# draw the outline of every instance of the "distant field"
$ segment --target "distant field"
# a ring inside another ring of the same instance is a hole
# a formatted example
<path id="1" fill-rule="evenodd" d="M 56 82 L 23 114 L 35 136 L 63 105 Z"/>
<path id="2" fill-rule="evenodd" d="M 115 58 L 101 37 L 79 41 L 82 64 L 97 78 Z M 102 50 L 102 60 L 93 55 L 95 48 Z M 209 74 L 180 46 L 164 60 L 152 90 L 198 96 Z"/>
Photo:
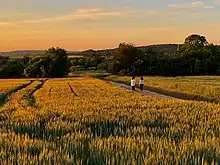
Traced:
<path id="1" fill-rule="evenodd" d="M 25 56 L 32 57 L 36 57 L 38 55 L 29 55 L 31 56 L 26 55 L 24 56 L 9 56 L 9 58 L 14 59 L 21 59 L 25 57 Z"/>
<path id="2" fill-rule="evenodd" d="M 220 77 L 218 76 L 198 76 L 196 77 L 177 77 L 173 78 L 167 77 L 145 77 L 145 88 L 149 90 L 155 91 L 161 93 L 170 95 L 178 97 L 189 98 L 201 100 L 207 100 L 220 101 Z M 127 83 L 128 84 L 130 84 L 130 78 L 132 77 L 120 76 L 110 76 L 105 79 L 109 80 Z M 138 76 L 137 78 L 137 82 L 139 80 Z"/>
<path id="3" fill-rule="evenodd" d="M 25 57 L 26 56 L 31 57 L 35 57 L 40 55 L 10 55 L 7 57 L 10 57 L 12 59 L 20 59 Z M 80 58 L 84 56 L 81 55 L 68 55 L 69 58 Z"/>
<path id="4" fill-rule="evenodd" d="M 80 58 L 85 56 L 79 55 L 68 55 L 69 58 Z"/>
<path id="5" fill-rule="evenodd" d="M 98 77 L 101 76 L 106 76 L 111 75 L 111 74 L 103 70 L 96 70 L 94 71 L 86 70 L 84 71 L 76 71 L 72 74 L 76 75 L 85 76 L 97 77 L 98 75 Z"/>
<path id="6" fill-rule="evenodd" d="M 4 93 L 9 91 L 13 89 L 29 82 L 31 80 L 27 79 L 0 79 L 0 93 Z"/>
<path id="7" fill-rule="evenodd" d="M 31 54 L 29 55 L 2 55 L 8 57 L 12 59 L 20 59 L 28 56 L 29 57 L 35 57 L 40 55 L 38 54 L 35 55 Z"/>
<path id="8" fill-rule="evenodd" d="M 171 99 L 164 99 L 135 92 L 111 85 L 101 80 L 90 78 L 80 77 L 82 78 L 72 78 L 41 80 L 36 79 L 30 84 L 12 93 L 9 100 L 5 104 L 0 107 L 0 164 L 64 164 L 83 165 L 87 164 L 102 165 L 109 165 L 116 164 L 120 165 L 129 164 L 136 165 L 149 164 L 219 164 L 220 160 L 220 105 L 212 103 Z M 188 79 L 192 79 L 198 83 L 203 82 L 205 78 L 187 78 L 186 83 Z M 212 77 L 212 79 L 207 78 L 207 82 L 218 78 Z M 0 80 L 1 85 L 5 84 L 5 80 Z M 159 80 L 164 78 L 157 78 L 153 81 Z M 24 80 L 19 80 L 21 85 Z M 13 84 L 13 80 L 7 82 Z M 178 81 L 186 82 L 182 79 Z"/>

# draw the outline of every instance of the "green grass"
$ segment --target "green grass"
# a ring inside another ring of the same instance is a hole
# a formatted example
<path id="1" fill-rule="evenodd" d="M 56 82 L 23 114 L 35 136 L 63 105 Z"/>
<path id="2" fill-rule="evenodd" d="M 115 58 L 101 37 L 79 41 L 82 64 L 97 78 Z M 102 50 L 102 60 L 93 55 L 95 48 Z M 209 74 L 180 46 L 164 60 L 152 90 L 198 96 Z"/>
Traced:
<path id="1" fill-rule="evenodd" d="M 105 71 L 101 70 L 91 71 L 86 70 L 84 71 L 76 71 L 71 75 L 74 76 L 88 76 L 97 78 L 104 77 L 111 75 L 111 74 Z"/>

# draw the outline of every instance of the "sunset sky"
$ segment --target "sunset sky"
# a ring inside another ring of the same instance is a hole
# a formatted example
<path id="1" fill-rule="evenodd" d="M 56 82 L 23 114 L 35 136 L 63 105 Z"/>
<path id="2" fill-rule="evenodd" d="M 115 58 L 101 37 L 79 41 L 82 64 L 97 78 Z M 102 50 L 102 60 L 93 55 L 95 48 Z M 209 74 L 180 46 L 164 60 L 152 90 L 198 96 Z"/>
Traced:
<path id="1" fill-rule="evenodd" d="M 183 0 L 94 0 L 0 0 L 0 51 L 39 49 L 46 49 L 52 46 L 58 46 L 70 50 L 99 49 L 117 47 L 120 42 L 129 42 L 138 45 L 144 45 L 166 43 L 183 43 L 186 36 L 193 33 L 197 33 L 206 36 L 208 41 L 216 44 L 220 44 L 220 0 L 203 0 L 199 1 Z"/>

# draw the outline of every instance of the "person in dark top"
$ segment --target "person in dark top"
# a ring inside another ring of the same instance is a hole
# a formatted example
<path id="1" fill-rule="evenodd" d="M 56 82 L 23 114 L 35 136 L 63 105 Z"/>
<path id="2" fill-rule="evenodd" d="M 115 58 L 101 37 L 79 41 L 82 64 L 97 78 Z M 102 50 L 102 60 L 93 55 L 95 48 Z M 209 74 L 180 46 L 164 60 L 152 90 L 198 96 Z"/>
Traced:
<path id="1" fill-rule="evenodd" d="M 140 86 L 140 90 L 143 91 L 144 85 L 144 79 L 142 75 L 140 78 L 139 84 Z"/>

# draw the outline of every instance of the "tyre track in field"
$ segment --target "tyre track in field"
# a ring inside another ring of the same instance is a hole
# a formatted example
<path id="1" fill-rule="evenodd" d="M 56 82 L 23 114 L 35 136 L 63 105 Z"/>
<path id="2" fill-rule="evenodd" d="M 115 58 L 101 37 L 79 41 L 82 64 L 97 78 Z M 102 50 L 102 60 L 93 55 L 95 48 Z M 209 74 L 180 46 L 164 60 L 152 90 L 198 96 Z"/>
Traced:
<path id="1" fill-rule="evenodd" d="M 31 81 L 25 84 L 20 85 L 20 86 L 13 89 L 8 92 L 5 93 L 1 95 L 0 100 L 0 106 L 2 106 L 8 102 L 9 101 L 10 101 L 11 96 L 15 93 L 23 89 L 32 84 L 35 80 L 29 80 Z"/>
<path id="2" fill-rule="evenodd" d="M 77 97 L 78 97 L 77 93 L 74 91 L 70 83 L 67 83 L 72 93 Z"/>
<path id="3" fill-rule="evenodd" d="M 41 138 L 42 140 L 41 136 L 43 133 L 45 129 L 45 122 L 42 120 L 41 119 L 38 125 L 35 125 L 36 128 L 32 130 L 33 129 L 30 129 L 33 126 L 27 127 L 28 126 L 17 125 L 16 123 L 10 122 L 11 115 L 12 115 L 15 110 L 17 110 L 17 108 L 22 107 L 26 109 L 28 107 L 32 107 L 39 111 L 40 107 L 36 102 L 34 95 L 35 92 L 37 91 L 46 83 L 47 79 L 44 80 L 34 80 L 28 85 L 25 86 L 28 88 L 28 87 L 31 89 L 28 89 L 25 92 L 19 99 L 20 104 L 14 109 L 9 110 L 8 108 L 6 112 L 6 110 L 1 112 L 0 115 L 0 121 L 4 121 L 5 125 L 7 123 L 6 131 L 8 129 L 9 129 L 17 134 L 17 135 L 28 134 L 29 138 Z M 37 81 L 38 82 L 40 81 L 40 83 L 35 85 L 32 84 Z M 25 90 L 23 87 L 21 90 Z M 32 86 L 30 87 L 30 85 L 33 85 L 33 88 Z M 19 92 L 18 90 L 17 92 Z M 28 127 L 29 129 L 27 129 Z"/>
<path id="4" fill-rule="evenodd" d="M 36 107 L 34 108 L 39 108 L 39 106 L 36 102 L 36 100 L 34 96 L 34 93 L 40 89 L 45 84 L 48 79 L 44 79 L 46 80 L 39 80 L 40 82 L 40 84 L 36 86 L 33 90 L 30 91 L 30 94 L 29 92 L 25 95 L 23 96 L 23 100 L 24 99 L 28 100 L 28 105 L 31 106 Z"/>
<path id="5" fill-rule="evenodd" d="M 10 120 L 11 116 L 15 110 L 16 111 L 19 108 L 23 107 L 24 108 L 25 108 L 28 100 L 25 99 L 25 95 L 27 97 L 28 92 L 29 94 L 30 89 L 26 91 L 25 92 L 23 95 L 22 90 L 26 90 L 25 89 L 30 87 L 35 81 L 36 80 L 30 80 L 30 82 L 22 85 L 12 90 L 5 95 L 5 98 L 4 102 L 1 106 L 2 109 L 3 107 L 3 111 L 0 111 L 0 124 L 3 120 L 7 126 L 8 128 L 6 129 L 11 129 L 11 125 Z M 20 95 L 19 92 L 21 92 L 22 93 L 20 97 L 16 98 L 12 97 L 16 95 L 16 94 Z M 16 103 L 15 105 L 11 107 L 10 104 L 14 104 L 14 100 Z M 9 107 L 7 107 L 8 106 L 9 104 Z M 14 128 L 13 126 L 12 128 Z M 6 105 L 6 108 L 5 107 Z"/>
<path id="6" fill-rule="evenodd" d="M 46 130 L 46 126 L 48 122 L 48 119 L 43 117 L 42 119 L 41 117 L 39 121 L 36 125 L 35 123 L 28 125 L 20 125 L 13 121 L 10 121 L 14 111 L 22 106 L 24 106 L 25 110 L 28 106 L 32 106 L 37 110 L 41 108 L 36 104 L 34 93 L 37 91 L 45 84 L 47 80 L 33 80 L 30 84 L 25 86 L 30 88 L 26 89 L 22 88 L 25 92 L 19 99 L 20 105 L 14 109 L 9 110 L 9 109 L 2 111 L 0 111 L 0 128 L 1 126 L 1 122 L 4 121 L 4 128 L 2 128 L 6 131 L 9 130 L 13 132 L 17 135 L 26 135 L 31 139 L 36 139 L 54 141 L 58 138 L 72 132 L 69 130 L 65 131 L 61 130 L 55 130 L 53 129 L 52 131 Z M 35 85 L 31 84 L 37 81 L 41 81 Z M 69 83 L 72 92 L 75 93 L 71 85 Z M 50 135 L 55 134 L 54 137 Z M 34 86 L 29 86 L 29 85 L 33 85 Z M 50 117 L 54 117 L 53 115 Z M 24 102 L 24 103 L 21 102 L 25 101 Z M 17 92 L 19 91 L 18 89 Z"/>
<path id="7" fill-rule="evenodd" d="M 38 124 L 37 125 L 33 125 L 34 129 L 28 129 L 30 130 L 24 129 L 23 130 L 23 126 L 13 126 L 14 130 L 13 131 L 17 134 L 27 134 L 30 139 L 36 139 L 53 141 L 60 137 L 69 133 L 71 133 L 72 132 L 68 130 L 66 131 L 56 130 L 48 131 L 46 128 L 47 123 L 49 122 L 47 117 L 43 116 L 41 116 L 41 117 Z M 26 96 L 26 97 L 30 97 L 30 95 L 34 98 L 33 94 L 45 84 L 47 80 L 39 80 L 42 82 L 38 85 L 37 85 L 33 91 L 27 95 Z M 36 106 L 36 109 L 40 109 L 40 106 L 36 105 L 36 104 L 35 100 L 32 100 L 31 105 L 32 106 Z M 78 95 L 74 92 L 74 91 L 70 83 L 67 83 L 72 93 L 76 96 Z M 49 93 L 51 93 L 52 87 L 49 89 Z M 57 116 L 51 115 L 49 116 L 52 118 Z M 56 134 L 53 136 L 51 136 L 51 134 Z M 21 129 L 24 132 L 20 132 Z"/>
<path id="8" fill-rule="evenodd" d="M 51 96 L 52 91 L 52 87 L 50 87 L 49 90 L 49 96 Z"/>

